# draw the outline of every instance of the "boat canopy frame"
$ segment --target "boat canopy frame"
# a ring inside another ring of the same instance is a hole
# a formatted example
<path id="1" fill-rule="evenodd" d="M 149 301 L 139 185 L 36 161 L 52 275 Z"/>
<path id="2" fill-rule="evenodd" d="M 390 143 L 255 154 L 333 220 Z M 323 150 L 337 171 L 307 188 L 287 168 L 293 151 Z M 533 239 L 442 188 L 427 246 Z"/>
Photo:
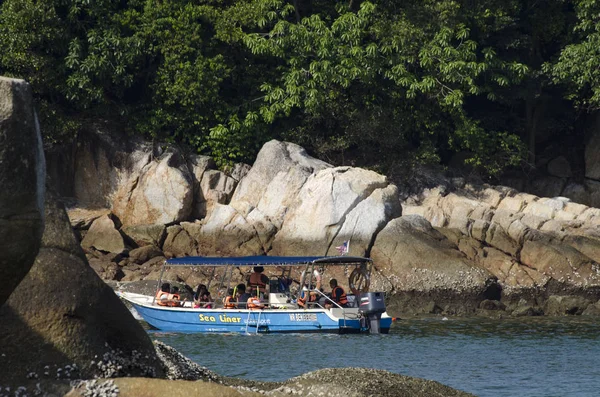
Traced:
<path id="1" fill-rule="evenodd" d="M 212 268 L 212 273 L 207 288 L 209 288 L 214 276 L 217 267 L 229 267 L 229 271 L 224 271 L 218 290 L 225 288 L 225 292 L 230 285 L 233 268 L 242 266 L 247 267 L 259 266 L 268 267 L 284 267 L 288 268 L 288 276 L 291 272 L 291 267 L 299 267 L 304 266 L 303 276 L 299 283 L 301 289 L 303 284 L 308 284 L 314 287 L 313 274 L 315 268 L 323 268 L 328 265 L 335 266 L 349 266 L 354 265 L 355 271 L 360 270 L 357 275 L 366 275 L 367 279 L 366 289 L 361 292 L 368 290 L 368 278 L 371 272 L 373 261 L 371 258 L 352 256 L 263 256 L 217 257 L 193 256 L 168 259 L 164 262 L 157 285 L 157 292 L 160 288 L 165 269 L 169 267 L 177 267 L 181 266 L 190 267 L 203 267 Z M 350 282 L 352 292 L 356 294 L 359 291 L 352 287 L 352 282 Z M 304 278 L 305 274 L 308 279 Z"/>

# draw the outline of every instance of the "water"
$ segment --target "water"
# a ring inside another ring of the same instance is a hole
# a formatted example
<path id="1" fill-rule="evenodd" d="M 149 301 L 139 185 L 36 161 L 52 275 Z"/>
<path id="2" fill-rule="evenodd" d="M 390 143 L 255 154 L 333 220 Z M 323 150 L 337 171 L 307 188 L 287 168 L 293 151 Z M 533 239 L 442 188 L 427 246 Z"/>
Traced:
<path id="1" fill-rule="evenodd" d="M 494 320 L 482 319 L 453 319 L 445 320 L 441 318 L 402 320 L 394 324 L 389 335 L 220 335 L 163 333 L 152 330 L 150 336 L 171 346 L 194 361 L 222 375 L 256 380 L 281 381 L 316 369 L 332 367 L 364 367 L 382 369 L 404 375 L 434 380 L 454 388 L 483 397 L 512 396 L 529 397 L 600 396 L 600 319 L 571 317 L 567 318 L 535 318 Z"/>

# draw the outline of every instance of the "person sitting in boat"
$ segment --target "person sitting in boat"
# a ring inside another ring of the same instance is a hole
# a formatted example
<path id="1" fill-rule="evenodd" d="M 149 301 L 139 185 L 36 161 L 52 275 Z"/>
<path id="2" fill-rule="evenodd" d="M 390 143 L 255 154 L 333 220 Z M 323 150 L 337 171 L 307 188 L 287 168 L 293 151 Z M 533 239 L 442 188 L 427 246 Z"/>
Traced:
<path id="1" fill-rule="evenodd" d="M 205 284 L 199 284 L 196 291 L 194 295 L 194 308 L 212 308 L 212 299 L 210 293 L 207 288 Z"/>
<path id="2" fill-rule="evenodd" d="M 262 300 L 260 296 L 254 295 L 252 295 L 248 298 L 247 303 L 247 308 L 251 310 L 255 310 L 264 309 L 265 307 Z"/>
<path id="3" fill-rule="evenodd" d="M 156 300 L 155 298 L 157 304 L 163 306 L 169 306 L 173 307 L 177 306 L 181 306 L 180 295 L 176 292 L 178 291 L 177 287 L 173 287 L 173 289 L 169 283 L 163 283 L 160 290 L 156 293 Z"/>
<path id="4" fill-rule="evenodd" d="M 330 299 L 338 305 L 344 308 L 348 306 L 348 300 L 345 292 L 343 288 L 339 286 L 336 279 L 331 279 L 329 284 L 332 290 L 330 295 Z M 324 307 L 328 309 L 334 306 L 330 303 L 325 303 Z"/>
<path id="5" fill-rule="evenodd" d="M 307 307 L 313 304 L 313 303 L 318 301 L 318 297 L 316 292 L 310 290 L 309 286 L 310 285 L 306 284 L 305 285 L 301 291 L 300 295 L 297 299 L 297 303 L 299 307 L 304 308 L 309 308 Z"/>
<path id="6" fill-rule="evenodd" d="M 224 308 L 227 309 L 232 309 L 237 307 L 237 301 L 235 296 L 236 292 L 233 288 L 229 288 L 227 292 L 227 296 L 225 297 L 224 304 Z"/>
<path id="7" fill-rule="evenodd" d="M 237 288 L 238 294 L 237 303 L 237 307 L 243 309 L 247 308 L 247 302 L 251 295 L 250 294 L 246 292 L 246 286 L 243 284 L 238 284 Z"/>
<path id="8" fill-rule="evenodd" d="M 263 273 L 264 269 L 262 266 L 256 266 L 253 268 L 254 272 L 250 276 L 248 280 L 248 285 L 250 292 L 254 294 L 258 289 L 260 297 L 263 297 L 266 291 L 266 287 L 269 282 L 269 278 Z"/>

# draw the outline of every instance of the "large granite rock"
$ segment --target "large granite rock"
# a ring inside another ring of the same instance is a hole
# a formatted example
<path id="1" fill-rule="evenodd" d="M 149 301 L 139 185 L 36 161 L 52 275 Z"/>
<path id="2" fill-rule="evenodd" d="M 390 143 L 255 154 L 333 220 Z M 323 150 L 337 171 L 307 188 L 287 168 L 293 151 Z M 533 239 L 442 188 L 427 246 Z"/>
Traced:
<path id="1" fill-rule="evenodd" d="M 251 206 L 256 207 L 262 198 L 264 193 L 278 174 L 282 173 L 284 174 L 293 169 L 307 176 L 320 170 L 331 167 L 332 166 L 320 160 L 310 157 L 302 147 L 291 143 L 283 142 L 272 140 L 264 145 L 258 155 L 256 160 L 248 174 L 241 180 L 232 198 L 232 206 L 235 202 L 244 201 L 250 204 Z M 281 192 L 288 194 L 294 195 L 294 191 L 286 189 L 284 184 L 281 188 Z M 291 182 L 296 185 L 295 178 Z"/>
<path id="2" fill-rule="evenodd" d="M 94 220 L 89 230 L 86 234 L 81 243 L 82 247 L 87 248 L 93 248 L 97 250 L 102 251 L 119 254 L 125 252 L 126 246 L 123 237 L 117 229 L 113 220 L 109 215 L 104 215 Z"/>
<path id="3" fill-rule="evenodd" d="M 178 153 L 168 153 L 159 159 L 148 164 L 140 172 L 133 175 L 128 182 L 120 186 L 114 198 L 112 210 L 124 225 L 168 224 L 185 220 L 189 218 L 192 212 L 193 194 L 193 178 L 186 164 Z"/>
<path id="4" fill-rule="evenodd" d="M 119 135 L 109 133 L 111 126 L 98 123 L 87 126 L 80 135 L 76 144 L 73 149 L 73 164 L 74 172 L 72 185 L 73 189 L 72 196 L 78 201 L 79 205 L 91 208 L 109 208 L 113 202 L 114 196 L 120 186 L 140 171 L 150 163 L 152 156 L 152 148 L 150 144 L 139 140 L 122 139 Z M 69 181 L 60 181 L 70 185 Z"/>
<path id="5" fill-rule="evenodd" d="M 48 371 L 55 377 L 90 378 L 97 376 L 164 376 L 164 372 L 148 335 L 108 285 L 101 281 L 88 264 L 71 228 L 64 208 L 50 197 L 46 202 L 46 226 L 40 250 L 33 267 L 0 311 L 0 349 L 2 353 L 3 369 L 0 373 L 0 384 L 18 386 L 17 382 L 32 374 L 42 379 Z"/>
<path id="6" fill-rule="evenodd" d="M 0 77 L 0 249 L 0 278 L 2 285 L 0 292 L 0 307 L 29 270 L 37 254 L 44 226 L 44 216 L 45 166 L 41 138 L 33 106 L 31 88 L 25 81 Z"/>
<path id="7" fill-rule="evenodd" d="M 579 294 L 599 298 L 600 276 L 600 221 L 599 209 L 576 203 L 564 197 L 545 198 L 518 192 L 507 187 L 473 186 L 462 183 L 453 186 L 433 187 L 425 190 L 422 194 L 409 197 L 403 204 L 403 214 L 421 214 L 449 237 L 462 253 L 474 263 L 486 269 L 497 277 L 502 287 L 503 299 L 518 301 L 520 296 L 538 295 L 544 300 L 550 285 L 555 294 Z"/>
<path id="8" fill-rule="evenodd" d="M 273 241 L 271 253 L 275 255 L 336 255 L 335 245 L 351 239 L 351 255 L 363 255 L 367 252 L 373 237 L 388 221 L 399 216 L 401 212 L 396 186 L 391 186 L 385 177 L 374 172 L 352 167 L 326 168 L 310 176 L 298 193 L 296 200 L 287 211 L 281 228 Z"/>
<path id="9" fill-rule="evenodd" d="M 428 301 L 450 312 L 456 309 L 450 308 L 453 304 L 472 311 L 485 299 L 500 299 L 499 287 L 494 276 L 488 271 L 478 266 L 458 251 L 456 246 L 442 234 L 435 230 L 427 220 L 417 215 L 406 215 L 391 221 L 377 236 L 371 254 L 379 273 L 385 277 L 393 287 L 391 302 L 391 311 L 410 312 L 411 308 L 403 304 L 410 300 L 412 306 L 428 307 Z M 373 284 L 373 290 L 380 290 L 379 285 Z"/>

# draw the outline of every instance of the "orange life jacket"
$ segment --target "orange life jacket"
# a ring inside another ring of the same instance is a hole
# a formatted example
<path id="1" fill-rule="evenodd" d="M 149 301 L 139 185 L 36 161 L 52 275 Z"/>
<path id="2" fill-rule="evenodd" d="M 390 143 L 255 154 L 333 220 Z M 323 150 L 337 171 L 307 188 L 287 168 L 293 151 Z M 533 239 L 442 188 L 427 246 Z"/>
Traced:
<path id="1" fill-rule="evenodd" d="M 333 288 L 331 295 L 332 299 L 338 303 L 338 304 L 343 305 L 348 303 L 347 297 L 342 287 L 336 286 L 337 287 Z M 335 291 L 339 288 L 342 292 L 342 293 L 338 300 L 336 301 L 336 298 Z"/>
<path id="2" fill-rule="evenodd" d="M 228 295 L 229 296 L 226 296 L 224 303 L 224 308 L 231 309 L 236 307 L 235 303 L 233 303 L 233 297 Z"/>
<path id="3" fill-rule="evenodd" d="M 317 297 L 315 294 L 311 294 L 310 291 L 302 291 L 302 292 L 301 296 L 297 298 L 297 302 L 298 306 L 302 307 L 306 307 L 306 302 L 315 302 L 317 301 Z"/>
<path id="4" fill-rule="evenodd" d="M 261 309 L 265 307 L 260 301 L 260 299 L 254 296 L 251 296 L 247 301 L 247 308 L 252 310 Z"/>
<path id="5" fill-rule="evenodd" d="M 258 287 L 260 292 L 263 293 L 266 291 L 266 284 L 265 280 L 268 279 L 264 274 L 255 272 L 250 275 L 249 281 L 248 279 L 248 284 L 251 288 L 251 291 L 254 292 L 256 291 L 256 287 Z"/>

